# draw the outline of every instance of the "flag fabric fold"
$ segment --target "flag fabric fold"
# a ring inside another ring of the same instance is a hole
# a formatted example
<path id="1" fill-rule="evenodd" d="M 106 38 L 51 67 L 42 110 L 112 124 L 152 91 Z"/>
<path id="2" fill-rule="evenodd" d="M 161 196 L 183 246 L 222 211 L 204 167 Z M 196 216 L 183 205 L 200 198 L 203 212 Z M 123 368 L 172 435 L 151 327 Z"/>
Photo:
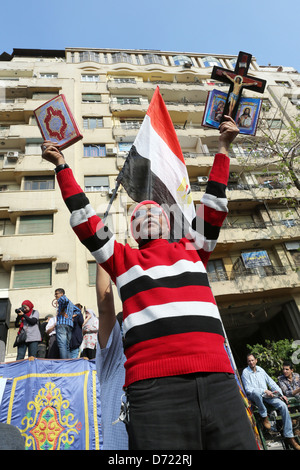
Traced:
<path id="1" fill-rule="evenodd" d="M 117 180 L 124 188 L 129 196 L 136 202 L 140 202 L 144 200 L 153 200 L 162 206 L 170 218 L 172 229 L 171 238 L 179 239 L 184 235 L 195 216 L 195 210 L 192 198 L 188 174 L 181 148 L 176 132 L 167 108 L 157 86 L 146 115 Z"/>

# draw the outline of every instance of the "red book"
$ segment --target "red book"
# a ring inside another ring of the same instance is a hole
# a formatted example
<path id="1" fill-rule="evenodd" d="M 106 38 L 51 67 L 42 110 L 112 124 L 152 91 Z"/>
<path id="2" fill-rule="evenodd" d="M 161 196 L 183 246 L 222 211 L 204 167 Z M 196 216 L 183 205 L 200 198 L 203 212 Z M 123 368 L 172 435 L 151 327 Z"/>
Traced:
<path id="1" fill-rule="evenodd" d="M 34 111 L 38 125 L 42 135 L 43 139 L 57 143 L 60 150 L 65 149 L 79 140 L 83 138 L 82 134 L 80 132 L 70 109 L 67 103 L 65 96 L 61 94 L 45 103 L 35 110 Z"/>

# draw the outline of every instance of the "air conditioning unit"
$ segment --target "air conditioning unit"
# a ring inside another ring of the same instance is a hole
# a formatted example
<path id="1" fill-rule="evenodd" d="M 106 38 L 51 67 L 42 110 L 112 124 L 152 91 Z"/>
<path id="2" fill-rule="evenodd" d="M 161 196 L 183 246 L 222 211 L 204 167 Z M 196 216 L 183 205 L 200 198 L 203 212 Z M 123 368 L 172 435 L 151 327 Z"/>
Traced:
<path id="1" fill-rule="evenodd" d="M 57 263 L 56 264 L 56 272 L 68 272 L 69 268 L 69 263 L 63 262 L 59 262 Z"/>
<path id="2" fill-rule="evenodd" d="M 9 151 L 7 154 L 7 159 L 11 160 L 15 160 L 14 161 L 18 159 L 19 155 L 19 152 L 15 151 Z"/>
<path id="3" fill-rule="evenodd" d="M 208 182 L 208 177 L 206 176 L 201 176 L 197 177 L 198 184 L 199 183 L 204 183 Z"/>
<path id="4" fill-rule="evenodd" d="M 106 154 L 108 155 L 112 155 L 116 154 L 117 150 L 116 152 L 116 147 L 106 147 Z"/>

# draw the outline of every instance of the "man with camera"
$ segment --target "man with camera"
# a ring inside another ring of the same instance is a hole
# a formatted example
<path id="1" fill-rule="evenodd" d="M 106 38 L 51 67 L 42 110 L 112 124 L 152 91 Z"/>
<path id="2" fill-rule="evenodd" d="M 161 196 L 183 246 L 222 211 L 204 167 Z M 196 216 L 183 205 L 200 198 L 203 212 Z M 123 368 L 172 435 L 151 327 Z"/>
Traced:
<path id="1" fill-rule="evenodd" d="M 37 353 L 38 345 L 41 340 L 41 336 L 39 326 L 39 312 L 36 310 L 34 310 L 34 306 L 31 301 L 27 300 L 22 302 L 21 307 L 15 310 L 15 313 L 17 313 L 17 318 L 15 322 L 15 327 L 19 328 L 14 346 L 17 346 L 18 350 L 17 355 L 17 360 L 21 360 L 25 358 L 26 351 L 28 348 L 28 357 L 36 357 Z"/>

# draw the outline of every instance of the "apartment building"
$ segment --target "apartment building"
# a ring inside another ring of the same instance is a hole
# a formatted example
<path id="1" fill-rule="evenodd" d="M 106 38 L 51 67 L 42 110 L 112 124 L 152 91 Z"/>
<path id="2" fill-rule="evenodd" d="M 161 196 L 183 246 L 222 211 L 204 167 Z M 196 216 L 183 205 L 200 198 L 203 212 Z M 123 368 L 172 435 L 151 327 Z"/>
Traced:
<path id="1" fill-rule="evenodd" d="M 195 204 L 200 202 L 218 143 L 218 132 L 201 126 L 207 93 L 217 87 L 227 92 L 228 86 L 210 79 L 213 65 L 234 70 L 237 56 L 218 55 L 213 57 L 208 54 L 149 50 L 127 50 L 68 48 L 64 50 L 14 49 L 12 54 L 2 53 L 0 57 L 0 304 L 11 313 L 5 349 L 5 361 L 14 360 L 16 353 L 13 344 L 16 334 L 14 323 L 16 317 L 15 310 L 25 298 L 31 300 L 43 319 L 48 314 L 55 313 L 53 302 L 55 289 L 62 286 L 71 300 L 96 310 L 95 277 L 95 262 L 86 249 L 80 244 L 69 226 L 69 213 L 62 200 L 52 165 L 42 160 L 40 147 L 42 139 L 34 117 L 34 110 L 49 99 L 59 94 L 64 94 L 84 137 L 81 141 L 65 150 L 64 154 L 79 183 L 87 192 L 92 205 L 100 216 L 107 209 L 118 173 L 137 134 L 155 89 L 159 86 L 175 127 L 186 162 Z M 245 365 L 245 346 L 269 338 L 277 340 L 284 338 L 300 339 L 299 309 L 300 305 L 300 259 L 299 190 L 287 179 L 261 142 L 256 148 L 255 144 L 267 130 L 275 135 L 289 126 L 297 114 L 300 94 L 300 76 L 292 67 L 261 66 L 253 56 L 248 74 L 268 80 L 262 102 L 261 129 L 255 137 L 238 136 L 231 150 L 230 180 L 228 185 L 229 215 L 208 266 L 209 279 L 220 310 L 228 339 L 238 365 Z M 128 210 L 132 202 L 121 187 L 110 209 L 107 221 L 122 242 L 134 244 L 130 236 Z M 116 313 L 122 309 L 115 290 Z M 248 90 L 244 96 L 254 96 Z"/>

